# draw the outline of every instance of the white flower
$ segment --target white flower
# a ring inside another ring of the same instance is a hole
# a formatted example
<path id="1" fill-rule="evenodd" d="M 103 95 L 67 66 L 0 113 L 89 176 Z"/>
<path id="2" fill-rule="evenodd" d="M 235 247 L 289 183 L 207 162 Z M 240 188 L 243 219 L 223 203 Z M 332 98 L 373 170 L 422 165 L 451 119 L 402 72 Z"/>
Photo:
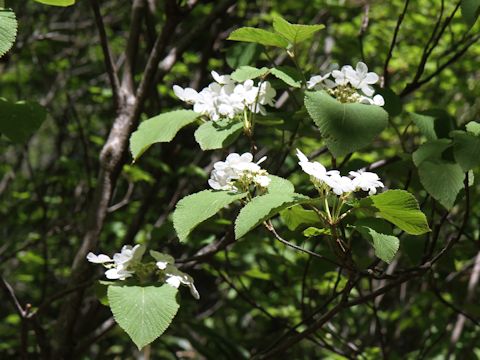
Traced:
<path id="1" fill-rule="evenodd" d="M 173 85 L 173 90 L 175 94 L 179 99 L 188 103 L 194 103 L 199 100 L 199 95 L 197 91 L 191 88 L 182 88 L 177 85 Z"/>
<path id="2" fill-rule="evenodd" d="M 321 164 L 317 162 L 310 162 L 306 156 L 298 149 L 296 149 L 297 153 L 297 156 L 299 160 L 299 164 L 304 172 L 312 176 L 316 179 L 320 181 L 324 181 L 327 171 L 325 167 Z"/>
<path id="3" fill-rule="evenodd" d="M 210 178 L 208 181 L 208 185 L 215 190 L 235 190 L 235 187 L 231 184 L 231 180 L 234 178 L 230 174 L 224 171 L 213 169 Z"/>
<path id="4" fill-rule="evenodd" d="M 267 172 L 258 165 L 263 162 L 266 158 L 265 156 L 255 163 L 253 160 L 253 155 L 247 152 L 241 155 L 237 153 L 230 153 L 224 161 L 215 162 L 208 184 L 215 190 L 236 190 L 236 189 L 232 182 L 241 178 L 247 175 L 253 175 L 249 180 L 263 187 L 268 186 L 270 179 L 266 176 Z"/>
<path id="5" fill-rule="evenodd" d="M 356 171 L 358 172 L 352 171 L 349 173 L 353 178 L 352 182 L 356 190 L 360 189 L 364 191 L 368 191 L 370 196 L 376 194 L 377 190 L 376 188 L 383 188 L 384 186 L 377 174 L 371 172 L 363 171 Z"/>
<path id="6" fill-rule="evenodd" d="M 199 299 L 200 297 L 198 292 L 194 285 L 193 278 L 187 274 L 182 272 L 172 265 L 167 265 L 165 271 L 166 277 L 166 283 L 173 287 L 178 288 L 182 284 L 188 286 L 192 295 L 195 299 Z"/>
<path id="7" fill-rule="evenodd" d="M 346 85 L 350 83 L 350 78 L 348 74 L 352 74 L 352 72 L 355 72 L 352 67 L 353 66 L 347 65 L 346 65 L 341 68 L 341 70 L 334 70 L 332 71 L 332 75 L 335 80 L 336 85 Z"/>
<path id="8" fill-rule="evenodd" d="M 220 75 L 215 71 L 211 71 L 212 78 L 218 83 L 224 85 L 231 84 L 234 82 L 231 78 L 230 75 Z"/>
<path id="9" fill-rule="evenodd" d="M 96 255 L 91 252 L 89 252 L 86 257 L 89 262 L 100 264 L 108 263 L 113 261 L 110 257 L 104 254 L 102 254 Z"/>
<path id="10" fill-rule="evenodd" d="M 264 115 L 265 111 L 264 105 L 274 106 L 273 99 L 277 92 L 271 87 L 270 83 L 265 81 L 258 87 L 256 87 L 253 80 L 247 80 L 242 84 L 238 84 L 232 79 L 230 75 L 220 75 L 216 72 L 212 70 L 211 74 L 215 82 L 213 82 L 199 92 L 189 88 L 184 89 L 174 84 L 173 88 L 174 92 L 179 99 L 193 105 L 193 110 L 215 121 L 221 118 L 233 118 L 237 115 L 242 114 L 246 107 L 256 113 L 260 112 Z"/>
<path id="11" fill-rule="evenodd" d="M 307 82 L 307 89 L 319 90 L 326 89 L 330 89 L 335 87 L 336 83 L 330 79 L 329 78 L 332 73 L 330 72 L 327 73 L 323 75 L 315 75 L 310 78 Z"/>
<path id="12" fill-rule="evenodd" d="M 261 84 L 258 91 L 258 103 L 262 105 L 267 105 L 274 106 L 274 104 L 273 100 L 276 94 L 276 91 L 267 80 L 261 83 Z"/>
<path id="13" fill-rule="evenodd" d="M 114 280 L 125 280 L 126 278 L 131 277 L 134 273 L 133 271 L 129 271 L 123 268 L 111 268 L 105 272 L 105 276 L 109 279 Z"/>
<path id="14" fill-rule="evenodd" d="M 113 259 L 117 268 L 121 268 L 125 269 L 129 265 L 140 262 L 146 249 L 144 245 L 138 244 L 133 247 L 129 245 L 123 246 L 120 253 L 114 253 Z"/>
<path id="15" fill-rule="evenodd" d="M 365 96 L 361 96 L 359 100 L 360 103 L 368 104 L 371 105 L 384 106 L 385 102 L 383 97 L 380 95 L 378 94 L 371 98 Z"/>
<path id="16" fill-rule="evenodd" d="M 345 74 L 348 81 L 354 88 L 359 89 L 366 95 L 370 97 L 374 94 L 374 90 L 368 85 L 372 85 L 378 82 L 379 77 L 376 73 L 372 72 L 368 72 L 368 68 L 366 64 L 362 62 L 358 62 L 355 70 L 350 66 L 345 66 Z"/>
<path id="17" fill-rule="evenodd" d="M 266 188 L 270 184 L 271 180 L 268 176 L 264 175 L 256 175 L 253 181 L 258 185 L 261 187 Z"/>
<path id="18" fill-rule="evenodd" d="M 344 195 L 342 194 L 352 192 L 356 189 L 351 179 L 345 176 L 341 176 L 337 170 L 334 170 L 327 172 L 327 176 L 324 181 L 331 189 L 336 195 Z"/>
<path id="19" fill-rule="evenodd" d="M 151 249 L 150 254 L 157 262 L 156 261 L 156 266 L 161 270 L 167 269 L 166 268 L 169 263 L 170 264 L 174 264 L 174 258 L 169 255 L 152 250 Z"/>

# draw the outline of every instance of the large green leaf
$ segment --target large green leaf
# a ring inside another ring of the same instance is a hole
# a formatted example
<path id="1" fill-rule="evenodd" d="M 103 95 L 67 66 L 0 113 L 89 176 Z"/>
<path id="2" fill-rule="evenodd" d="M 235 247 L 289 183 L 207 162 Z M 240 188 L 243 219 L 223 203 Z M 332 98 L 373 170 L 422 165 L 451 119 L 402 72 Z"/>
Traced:
<path id="1" fill-rule="evenodd" d="M 110 285 L 107 292 L 109 304 L 114 317 L 116 321 L 127 333 L 139 349 L 152 342 L 162 334 L 168 327 L 177 313 L 179 306 L 176 301 L 177 289 L 166 284 L 160 287 L 154 286 L 122 286 Z"/>
<path id="2" fill-rule="evenodd" d="M 453 207 L 458 194 L 463 187 L 463 183 L 465 176 L 461 166 L 455 163 L 445 162 L 424 161 L 418 169 L 421 182 L 425 189 L 431 196 L 442 204 L 445 208 L 450 209 Z"/>
<path id="3" fill-rule="evenodd" d="M 319 128 L 329 150 L 336 157 L 344 156 L 369 145 L 373 140 L 388 124 L 388 115 L 380 106 L 351 103 L 347 104 L 339 102 L 323 91 L 316 92 L 307 92 L 305 96 L 305 105 L 309 114 Z"/>
<path id="4" fill-rule="evenodd" d="M 441 156 L 443 152 L 451 146 L 452 142 L 448 139 L 438 139 L 432 140 L 427 142 L 423 144 L 412 154 L 412 158 L 414 163 L 417 167 L 421 165 L 424 161 L 431 160 L 441 160 Z"/>
<path id="5" fill-rule="evenodd" d="M 223 208 L 237 200 L 244 198 L 246 193 L 237 194 L 224 191 L 205 190 L 185 197 L 179 201 L 173 214 L 173 224 L 180 241 L 184 241 L 193 229 L 201 223 L 214 215 Z"/>
<path id="6" fill-rule="evenodd" d="M 243 128 L 243 123 L 238 121 L 227 119 L 222 119 L 218 121 L 210 121 L 203 124 L 195 131 L 195 139 L 203 151 L 223 148 L 229 145 L 238 138 Z"/>
<path id="7" fill-rule="evenodd" d="M 480 9 L 480 0 L 461 0 L 461 8 L 462 16 L 463 20 L 467 23 L 468 26 L 473 26 L 477 19 L 479 15 Z"/>
<path id="8" fill-rule="evenodd" d="M 295 190 L 293 185 L 289 180 L 273 175 L 268 175 L 271 180 L 270 184 L 268 186 L 268 192 L 271 193 L 284 193 L 293 194 Z"/>
<path id="9" fill-rule="evenodd" d="M 448 138 L 450 131 L 455 130 L 455 119 L 446 112 L 446 111 L 438 109 L 431 109 L 415 113 L 411 113 L 412 120 L 419 129 L 422 134 L 429 140 L 433 140 L 439 138 Z"/>
<path id="10" fill-rule="evenodd" d="M 259 196 L 254 198 L 242 208 L 235 222 L 235 238 L 239 239 L 266 220 L 277 214 L 282 210 L 288 207 L 303 201 L 308 200 L 308 197 L 299 194 L 289 193 L 274 192 Z"/>
<path id="11" fill-rule="evenodd" d="M 355 229 L 360 232 L 364 238 L 370 241 L 374 249 L 376 256 L 385 262 L 390 263 L 393 259 L 399 248 L 399 239 L 395 236 L 380 233 L 376 231 L 371 228 L 359 226 Z"/>
<path id="12" fill-rule="evenodd" d="M 36 132 L 45 119 L 47 113 L 44 107 L 34 102 L 30 102 L 22 101 L 15 103 L 0 99 L 0 112 L 1 116 L 0 121 L 0 134 L 4 134 L 6 136 L 12 141 L 18 143 L 25 143 L 31 135 Z"/>
<path id="13" fill-rule="evenodd" d="M 137 160 L 153 143 L 169 142 L 173 139 L 179 130 L 189 124 L 193 123 L 201 115 L 191 110 L 177 110 L 158 115 L 142 122 L 137 130 L 130 136 L 130 148 L 134 161 Z"/>
<path id="14" fill-rule="evenodd" d="M 63 6 L 61 7 L 70 6 L 74 4 L 75 4 L 75 0 L 34 0 L 37 2 L 48 5 L 57 6 Z"/>
<path id="15" fill-rule="evenodd" d="M 286 39 L 292 44 L 297 44 L 302 42 L 310 38 L 317 32 L 325 27 L 324 25 L 311 25 L 291 24 L 286 20 L 279 16 L 275 16 L 273 20 L 273 25 L 275 32 L 281 35 Z"/>
<path id="16" fill-rule="evenodd" d="M 457 131 L 453 133 L 454 145 L 454 156 L 456 161 L 462 168 L 464 172 L 474 168 L 480 166 L 480 136 L 476 136 L 469 132 Z"/>
<path id="17" fill-rule="evenodd" d="M 250 66 L 241 66 L 232 73 L 231 76 L 232 79 L 238 82 L 243 82 L 250 79 L 254 79 L 263 76 L 269 72 L 269 69 L 265 67 L 260 68 L 260 69 Z"/>
<path id="18" fill-rule="evenodd" d="M 9 51 L 14 44 L 17 32 L 17 28 L 18 24 L 14 13 L 12 10 L 0 8 L 0 58 Z"/>
<path id="19" fill-rule="evenodd" d="M 415 235 L 419 235 L 430 231 L 425 214 L 420 209 L 418 203 L 414 196 L 408 192 L 403 190 L 389 190 L 385 192 L 377 195 L 369 196 L 361 201 L 361 204 L 372 206 L 377 209 L 379 216 L 392 223 L 409 234 Z"/>
<path id="20" fill-rule="evenodd" d="M 242 27 L 232 32 L 226 40 L 249 42 L 260 44 L 266 46 L 272 46 L 276 47 L 285 48 L 290 44 L 285 38 L 280 35 L 273 32 L 255 28 L 249 27 Z"/>

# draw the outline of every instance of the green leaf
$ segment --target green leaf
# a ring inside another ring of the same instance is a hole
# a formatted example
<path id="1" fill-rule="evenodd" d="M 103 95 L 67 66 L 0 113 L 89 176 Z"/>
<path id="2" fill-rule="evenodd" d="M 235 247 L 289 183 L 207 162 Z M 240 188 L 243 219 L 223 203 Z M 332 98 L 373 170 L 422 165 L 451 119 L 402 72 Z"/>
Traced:
<path id="1" fill-rule="evenodd" d="M 75 0 L 34 0 L 37 2 L 48 5 L 57 6 L 62 6 L 62 7 L 74 5 L 75 4 Z"/>
<path id="2" fill-rule="evenodd" d="M 242 208 L 235 222 L 235 238 L 239 239 L 266 220 L 272 217 L 287 207 L 291 206 L 309 198 L 299 194 L 275 192 L 276 193 L 270 193 L 260 196 L 254 198 Z"/>
<path id="3" fill-rule="evenodd" d="M 233 69 L 236 69 L 242 66 L 253 64 L 260 55 L 262 51 L 262 47 L 257 44 L 253 43 L 238 43 L 228 48 L 226 55 L 226 61 L 229 67 Z"/>
<path id="4" fill-rule="evenodd" d="M 292 24 L 278 15 L 273 18 L 273 25 L 275 32 L 281 35 L 286 39 L 292 44 L 297 44 L 302 42 L 310 38 L 317 32 L 325 27 L 324 25 L 310 25 Z"/>
<path id="5" fill-rule="evenodd" d="M 142 122 L 137 130 L 130 136 L 130 150 L 135 162 L 153 143 L 169 142 L 172 140 L 180 129 L 194 122 L 200 116 L 201 115 L 191 110 L 176 110 L 156 116 Z"/>
<path id="6" fill-rule="evenodd" d="M 16 19 L 15 14 L 12 10 L 0 8 L 0 58 L 4 55 L 10 50 L 14 43 L 16 38 L 18 24 Z"/>
<path id="7" fill-rule="evenodd" d="M 429 140 L 433 140 L 439 138 L 447 138 L 450 132 L 455 129 L 455 119 L 449 115 L 446 111 L 437 109 L 432 109 L 424 111 L 417 113 L 410 113 L 413 121 L 419 129 L 422 134 Z"/>
<path id="8" fill-rule="evenodd" d="M 472 121 L 466 124 L 466 130 L 471 133 L 477 136 L 479 136 L 480 134 L 480 123 L 473 121 Z"/>
<path id="9" fill-rule="evenodd" d="M 271 181 L 267 188 L 269 193 L 284 193 L 293 194 L 295 190 L 293 185 L 289 180 L 273 175 L 268 175 L 271 180 Z"/>
<path id="10" fill-rule="evenodd" d="M 1 116 L 0 121 L 0 134 L 4 134 L 6 136 L 12 141 L 18 143 L 25 143 L 33 133 L 37 131 L 45 119 L 47 113 L 44 107 L 34 102 L 19 101 L 15 103 L 0 99 L 0 112 Z"/>
<path id="11" fill-rule="evenodd" d="M 166 284 L 160 287 L 154 286 L 118 286 L 114 285 L 108 286 L 108 300 L 115 320 L 123 330 L 124 329 L 139 349 L 152 342 L 162 334 L 168 327 L 177 313 L 179 306 L 176 300 L 177 289 Z"/>
<path id="12" fill-rule="evenodd" d="M 327 146 L 331 153 L 336 157 L 344 156 L 350 153 L 370 145 L 375 137 L 388 125 L 388 114 L 380 106 L 351 103 L 347 104 L 341 103 L 336 100 L 323 91 L 317 92 L 307 92 L 305 96 L 305 105 L 309 114 L 319 128 Z"/>
<path id="13" fill-rule="evenodd" d="M 266 46 L 271 46 L 283 48 L 287 48 L 289 44 L 285 38 L 280 35 L 273 32 L 255 28 L 249 27 L 242 27 L 232 32 L 227 39 L 228 40 L 247 42 L 255 43 L 260 44 Z"/>
<path id="14" fill-rule="evenodd" d="M 458 194 L 463 187 L 463 182 L 465 175 L 460 165 L 454 163 L 444 162 L 440 162 L 424 161 L 418 169 L 420 180 L 425 189 L 431 196 L 442 204 L 445 208 L 450 209 L 452 208 Z"/>
<path id="15" fill-rule="evenodd" d="M 308 228 L 303 231 L 302 234 L 306 237 L 311 237 L 325 235 L 331 235 L 331 231 L 329 229 L 325 228 L 308 227 Z"/>
<path id="16" fill-rule="evenodd" d="M 203 151 L 223 148 L 228 146 L 234 142 L 238 137 L 240 135 L 243 128 L 243 123 L 235 120 L 227 119 L 222 119 L 217 121 L 210 121 L 203 124 L 195 131 L 195 139 Z"/>
<path id="17" fill-rule="evenodd" d="M 441 160 L 441 156 L 443 152 L 451 146 L 451 140 L 447 139 L 438 139 L 432 140 L 427 142 L 423 144 L 412 154 L 412 158 L 414 163 L 417 167 L 421 165 L 424 161 L 431 160 Z"/>
<path id="18" fill-rule="evenodd" d="M 294 68 L 287 66 L 278 66 L 278 67 L 271 69 L 270 73 L 287 84 L 288 85 L 292 87 L 299 88 L 301 87 L 302 77 L 302 75 Z"/>
<path id="19" fill-rule="evenodd" d="M 414 196 L 408 192 L 403 190 L 389 190 L 385 192 L 377 195 L 369 196 L 361 201 L 361 204 L 372 206 L 377 209 L 379 216 L 392 223 L 409 234 L 416 235 L 423 234 L 430 231 L 425 214 L 420 209 L 418 203 Z"/>
<path id="20" fill-rule="evenodd" d="M 385 262 L 390 263 L 393 259 L 397 252 L 399 248 L 399 239 L 395 236 L 383 234 L 376 231 L 370 228 L 366 227 L 359 226 L 355 229 L 365 238 L 372 243 L 376 256 Z"/>
<path id="21" fill-rule="evenodd" d="M 241 66 L 232 73 L 231 76 L 232 79 L 238 82 L 243 82 L 250 79 L 254 79 L 263 76 L 269 72 L 269 69 L 265 67 L 260 68 L 260 69 L 250 66 Z"/>
<path id="22" fill-rule="evenodd" d="M 237 200 L 244 198 L 247 193 L 237 194 L 226 191 L 205 190 L 200 192 L 187 196 L 182 199 L 177 203 L 176 208 L 173 214 L 173 224 L 180 241 L 184 241 L 195 227 L 201 223 L 214 215 L 223 208 Z"/>
<path id="23" fill-rule="evenodd" d="M 476 21 L 478 17 L 480 10 L 480 0 L 461 0 L 461 9 L 462 17 L 466 24 L 470 27 L 472 27 Z"/>
<path id="24" fill-rule="evenodd" d="M 289 230 L 293 231 L 302 225 L 307 225 L 318 224 L 320 221 L 318 214 L 314 211 L 304 209 L 301 205 L 297 205 L 288 208 L 280 212 L 280 216 L 282 220 L 287 226 Z"/>
<path id="25" fill-rule="evenodd" d="M 454 156 L 456 161 L 462 168 L 464 172 L 474 168 L 480 166 L 480 136 L 476 136 L 466 132 L 461 131 L 457 131 L 453 133 L 454 145 Z"/>

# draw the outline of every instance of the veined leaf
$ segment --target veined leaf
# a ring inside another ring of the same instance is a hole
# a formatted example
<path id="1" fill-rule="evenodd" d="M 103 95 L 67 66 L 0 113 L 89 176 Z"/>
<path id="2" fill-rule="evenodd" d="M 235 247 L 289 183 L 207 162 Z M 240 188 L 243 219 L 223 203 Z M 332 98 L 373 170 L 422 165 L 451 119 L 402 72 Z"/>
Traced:
<path id="1" fill-rule="evenodd" d="M 409 234 L 416 235 L 423 234 L 430 231 L 425 214 L 421 211 L 417 201 L 413 195 L 406 191 L 402 190 L 389 190 L 385 192 L 377 195 L 369 196 L 361 201 L 361 204 L 371 206 L 377 209 L 379 216 L 392 223 Z"/>
<path id="2" fill-rule="evenodd" d="M 273 25 L 275 32 L 281 35 L 286 39 L 292 44 L 297 44 L 302 42 L 310 38 L 317 32 L 325 27 L 324 25 L 311 25 L 291 24 L 286 20 L 279 16 L 275 16 L 273 20 Z"/>
<path id="3" fill-rule="evenodd" d="M 172 140 L 180 129 L 194 122 L 200 116 L 201 115 L 191 110 L 177 110 L 158 115 L 142 122 L 137 130 L 130 136 L 130 150 L 135 162 L 153 143 L 169 142 Z"/>
<path id="4" fill-rule="evenodd" d="M 461 166 L 455 163 L 445 161 L 441 162 L 425 161 L 420 166 L 418 169 L 420 180 L 422 184 L 430 195 L 446 208 L 451 209 L 455 202 L 457 195 L 463 187 L 463 183 L 465 176 Z"/>
<path id="5" fill-rule="evenodd" d="M 226 40 L 230 40 L 248 42 L 260 44 L 266 46 L 271 46 L 283 48 L 287 48 L 289 44 L 285 38 L 278 34 L 266 30 L 249 27 L 242 27 L 232 32 Z"/>
<path id="6" fill-rule="evenodd" d="M 227 119 L 223 119 L 216 121 L 210 121 L 203 124 L 195 131 L 195 139 L 203 151 L 223 148 L 228 146 L 238 138 L 243 128 L 243 123 L 238 121 Z"/>
<path id="7" fill-rule="evenodd" d="M 305 96 L 305 105 L 309 114 L 319 128 L 322 136 L 330 152 L 336 157 L 344 156 L 369 145 L 373 140 L 388 124 L 388 115 L 380 106 L 351 103 L 342 103 L 333 98 L 323 91 L 307 92 Z"/>
<path id="8" fill-rule="evenodd" d="M 237 200 L 244 198 L 246 193 L 237 194 L 226 191 L 205 190 L 200 192 L 187 196 L 182 199 L 177 203 L 176 208 L 173 214 L 173 224 L 180 241 L 184 241 L 195 227 L 201 223 L 214 215 L 223 208 Z"/>
<path id="9" fill-rule="evenodd" d="M 16 38 L 18 24 L 16 19 L 15 14 L 12 10 L 8 9 L 4 9 L 0 8 L 0 58 L 4 55 L 10 50 L 14 43 Z"/>
<path id="10" fill-rule="evenodd" d="M 294 68 L 286 66 L 277 66 L 279 67 L 272 68 L 270 72 L 273 75 L 284 82 L 288 85 L 292 87 L 299 88 L 301 87 L 301 74 Z"/>
<path id="11" fill-rule="evenodd" d="M 308 197 L 299 194 L 274 192 L 275 193 L 268 193 L 254 198 L 242 208 L 235 222 L 235 238 L 239 239 L 266 220 L 277 214 L 285 208 L 309 199 Z"/>
<path id="12" fill-rule="evenodd" d="M 465 172 L 474 168 L 480 166 L 480 136 L 472 134 L 471 132 L 456 131 L 453 133 L 454 145 L 454 156 L 456 161 L 462 168 L 464 172 Z"/>
<path id="13" fill-rule="evenodd" d="M 269 72 L 271 70 L 267 69 L 269 68 L 263 67 L 259 69 L 251 66 L 241 66 L 232 73 L 231 76 L 232 79 L 238 82 L 243 82 L 250 79 L 254 79 L 263 76 Z"/>
<path id="14" fill-rule="evenodd" d="M 385 262 L 390 263 L 393 259 L 397 252 L 399 248 L 399 240 L 396 236 L 383 234 L 376 231 L 368 227 L 359 226 L 354 228 L 365 238 L 370 241 L 374 249 L 376 256 Z"/>
<path id="15" fill-rule="evenodd" d="M 160 286 L 124 286 L 110 285 L 107 292 L 109 304 L 115 320 L 123 330 L 124 329 L 139 349 L 152 342 L 162 334 L 168 327 L 177 313 L 179 306 L 176 300 L 177 289 L 167 284 Z"/>

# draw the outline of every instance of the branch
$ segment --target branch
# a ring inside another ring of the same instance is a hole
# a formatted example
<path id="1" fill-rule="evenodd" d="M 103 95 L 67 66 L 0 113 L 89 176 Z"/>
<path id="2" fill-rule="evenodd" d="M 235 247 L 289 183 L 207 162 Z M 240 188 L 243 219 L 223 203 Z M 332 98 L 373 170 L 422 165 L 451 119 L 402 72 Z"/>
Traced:
<path id="1" fill-rule="evenodd" d="M 129 94 L 133 94 L 135 90 L 134 80 L 135 60 L 138 53 L 138 49 L 141 25 L 142 25 L 142 14 L 145 8 L 145 0 L 135 0 L 132 5 L 131 20 L 130 30 L 127 42 L 127 46 L 125 52 L 125 62 L 122 80 L 122 88 L 126 90 Z"/>
<path id="2" fill-rule="evenodd" d="M 119 81 L 117 71 L 110 50 L 103 20 L 98 3 L 98 0 L 90 0 L 90 1 L 95 17 L 96 24 L 98 29 L 100 38 L 100 42 L 104 56 L 104 60 L 106 69 L 109 79 L 112 90 L 114 100 L 117 107 L 121 102 L 120 82 Z"/>
<path id="3" fill-rule="evenodd" d="M 410 0 L 405 0 L 405 4 L 402 12 L 399 17 L 395 28 L 393 37 L 390 46 L 385 62 L 383 72 L 383 86 L 381 87 L 388 87 L 389 78 L 388 69 L 389 63 L 392 57 L 394 48 L 395 48 L 398 34 L 402 23 L 404 19 Z"/>

